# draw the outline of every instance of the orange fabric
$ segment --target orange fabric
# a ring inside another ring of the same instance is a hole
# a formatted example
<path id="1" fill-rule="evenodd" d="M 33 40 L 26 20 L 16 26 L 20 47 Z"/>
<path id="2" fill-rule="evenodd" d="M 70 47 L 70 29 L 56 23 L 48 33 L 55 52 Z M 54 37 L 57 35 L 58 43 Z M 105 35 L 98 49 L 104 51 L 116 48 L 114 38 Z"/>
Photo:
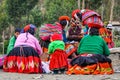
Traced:
<path id="1" fill-rule="evenodd" d="M 99 30 L 99 34 L 102 35 L 108 35 L 107 29 L 105 28 L 100 28 Z"/>
<path id="2" fill-rule="evenodd" d="M 98 63 L 97 66 L 95 70 L 92 74 L 96 75 L 99 74 L 100 74 L 100 67 Z"/>
<path id="3" fill-rule="evenodd" d="M 105 28 L 100 28 L 99 31 L 99 33 L 104 40 L 108 43 L 111 43 L 112 41 L 112 37 L 111 36 L 113 35 L 107 32 L 109 31 Z"/>
<path id="4" fill-rule="evenodd" d="M 74 18 L 74 15 L 79 12 L 81 11 L 78 9 L 74 10 L 72 12 L 72 18 Z"/>
<path id="5" fill-rule="evenodd" d="M 112 74 L 113 73 L 113 69 L 111 69 L 111 67 L 109 63 L 107 62 L 103 63 L 100 63 L 101 70 L 100 74 Z"/>
<path id="6" fill-rule="evenodd" d="M 28 26 L 27 24 L 24 28 L 24 32 L 27 32 L 30 28 L 30 23 Z"/>
<path id="7" fill-rule="evenodd" d="M 74 74 L 74 70 L 78 65 L 71 66 L 69 65 L 71 67 L 68 67 L 68 71 L 65 73 L 69 75 L 71 74 Z"/>
<path id="8" fill-rule="evenodd" d="M 113 72 L 114 72 L 112 67 L 110 66 L 112 65 L 107 62 L 104 63 L 99 63 L 91 65 L 88 65 L 84 67 L 78 66 L 77 64 L 68 68 L 68 71 L 65 73 L 70 75 L 71 74 L 77 74 L 75 75 L 80 74 L 84 74 L 82 75 L 91 74 L 95 74 L 93 75 L 102 74 L 113 74 Z"/>
<path id="9" fill-rule="evenodd" d="M 67 57 L 68 57 L 74 53 L 76 50 L 77 52 L 77 47 L 75 47 L 75 48 L 71 50 L 71 51 L 67 53 Z"/>
<path id="10" fill-rule="evenodd" d="M 70 21 L 70 18 L 67 16 L 60 16 L 59 19 L 59 21 L 63 20 L 67 20 Z"/>

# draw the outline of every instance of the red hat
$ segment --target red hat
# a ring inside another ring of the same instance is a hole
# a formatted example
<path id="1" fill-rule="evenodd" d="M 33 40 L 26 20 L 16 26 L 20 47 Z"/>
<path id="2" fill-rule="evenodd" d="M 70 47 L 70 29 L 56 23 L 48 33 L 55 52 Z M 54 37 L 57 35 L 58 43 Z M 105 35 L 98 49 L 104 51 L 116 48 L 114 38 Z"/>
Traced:
<path id="1" fill-rule="evenodd" d="M 63 20 L 67 20 L 70 21 L 70 18 L 67 16 L 60 16 L 59 19 L 59 21 Z"/>
<path id="2" fill-rule="evenodd" d="M 88 23 L 88 27 L 92 27 L 101 28 L 103 27 L 103 25 L 96 23 Z"/>
<path id="3" fill-rule="evenodd" d="M 103 23 L 100 17 L 98 16 L 92 16 L 83 21 L 83 25 L 88 25 L 88 27 L 94 27 L 99 28 L 103 27 Z"/>
<path id="4" fill-rule="evenodd" d="M 78 9 L 74 10 L 72 12 L 72 17 L 73 19 L 75 14 L 80 12 L 80 10 Z"/>
<path id="5" fill-rule="evenodd" d="M 24 32 L 26 32 L 30 29 L 30 25 L 29 24 L 24 27 Z"/>
<path id="6" fill-rule="evenodd" d="M 60 34 L 53 34 L 51 37 L 51 38 L 53 41 L 58 40 L 62 40 L 62 35 Z"/>
<path id="7" fill-rule="evenodd" d="M 36 27 L 36 26 L 32 24 L 29 24 L 24 27 L 24 32 L 26 32 L 31 28 L 33 28 L 35 31 Z"/>

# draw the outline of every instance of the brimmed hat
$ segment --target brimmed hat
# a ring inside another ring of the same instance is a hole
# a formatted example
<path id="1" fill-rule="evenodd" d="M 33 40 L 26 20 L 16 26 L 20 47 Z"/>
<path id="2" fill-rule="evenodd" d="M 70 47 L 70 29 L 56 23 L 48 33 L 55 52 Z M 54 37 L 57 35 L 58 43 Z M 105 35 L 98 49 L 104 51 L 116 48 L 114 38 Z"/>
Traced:
<path id="1" fill-rule="evenodd" d="M 74 10 L 72 12 L 72 18 L 75 18 L 75 14 L 80 12 L 80 10 L 78 9 Z"/>
<path id="2" fill-rule="evenodd" d="M 88 23 L 89 28 L 90 27 L 99 28 L 103 27 L 101 24 L 97 23 L 93 23 L 95 22 L 91 23 Z"/>
<path id="3" fill-rule="evenodd" d="M 58 40 L 62 40 L 62 36 L 63 35 L 59 34 L 56 33 L 52 35 L 51 38 L 53 41 Z"/>

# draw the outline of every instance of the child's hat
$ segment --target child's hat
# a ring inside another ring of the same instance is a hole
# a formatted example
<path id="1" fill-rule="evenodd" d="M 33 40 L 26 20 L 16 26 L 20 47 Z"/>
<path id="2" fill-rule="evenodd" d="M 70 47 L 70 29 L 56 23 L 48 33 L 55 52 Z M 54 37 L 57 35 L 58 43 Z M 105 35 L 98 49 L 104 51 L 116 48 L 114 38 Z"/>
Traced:
<path id="1" fill-rule="evenodd" d="M 55 40 L 62 40 L 62 35 L 60 34 L 54 33 L 56 34 L 51 35 L 51 39 L 54 41 Z"/>

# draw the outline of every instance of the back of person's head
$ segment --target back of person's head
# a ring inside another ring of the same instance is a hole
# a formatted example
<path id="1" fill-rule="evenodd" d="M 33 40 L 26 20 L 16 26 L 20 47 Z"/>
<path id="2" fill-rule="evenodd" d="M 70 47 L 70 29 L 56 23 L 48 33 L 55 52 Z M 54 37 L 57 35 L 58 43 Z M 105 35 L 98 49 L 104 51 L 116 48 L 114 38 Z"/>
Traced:
<path id="1" fill-rule="evenodd" d="M 67 16 L 60 16 L 59 18 L 59 22 L 62 26 L 63 29 L 66 25 L 69 25 L 70 18 Z"/>
<path id="2" fill-rule="evenodd" d="M 35 34 L 35 32 L 36 26 L 32 24 L 29 24 L 24 27 L 24 32 L 28 32 L 33 35 Z"/>
<path id="3" fill-rule="evenodd" d="M 21 30 L 20 28 L 16 28 L 15 30 L 15 34 L 17 32 L 19 32 L 20 34 Z"/>
<path id="4" fill-rule="evenodd" d="M 20 28 L 16 28 L 14 34 L 15 38 L 17 38 L 21 31 L 21 29 Z"/>
<path id="5" fill-rule="evenodd" d="M 33 35 L 35 34 L 35 32 L 36 26 L 32 24 L 29 24 L 24 27 L 24 32 L 26 32 L 27 33 L 26 36 L 27 39 L 25 41 L 26 43 L 28 39 L 28 32 L 29 33 Z"/>
<path id="6" fill-rule="evenodd" d="M 51 35 L 51 40 L 53 41 L 58 40 L 62 40 L 62 35 L 60 34 L 54 33 L 56 34 Z"/>
<path id="7" fill-rule="evenodd" d="M 66 20 L 62 20 L 61 22 L 60 20 L 60 24 L 63 26 L 66 26 L 67 25 L 67 21 Z"/>
<path id="8" fill-rule="evenodd" d="M 99 35 L 99 29 L 97 28 L 92 27 L 91 29 L 90 27 L 89 35 L 92 35 L 90 36 L 95 35 Z"/>

